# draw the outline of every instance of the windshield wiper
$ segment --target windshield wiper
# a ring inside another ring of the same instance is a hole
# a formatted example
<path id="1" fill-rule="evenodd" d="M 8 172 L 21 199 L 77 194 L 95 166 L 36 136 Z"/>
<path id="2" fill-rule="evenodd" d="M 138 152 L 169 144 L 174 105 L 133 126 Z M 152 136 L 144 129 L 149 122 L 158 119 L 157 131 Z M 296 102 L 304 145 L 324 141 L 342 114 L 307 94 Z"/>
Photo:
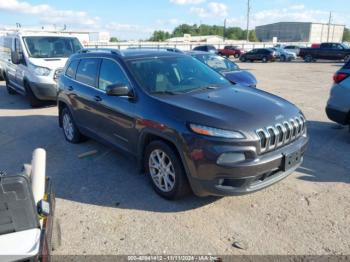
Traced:
<path id="1" fill-rule="evenodd" d="M 166 95 L 175 95 L 179 94 L 179 93 L 166 90 L 167 91 L 156 91 L 150 93 L 152 94 L 154 94 L 159 95 L 157 94 L 161 95 L 165 94 Z"/>
<path id="2" fill-rule="evenodd" d="M 215 89 L 219 88 L 219 86 L 211 85 L 207 85 L 209 86 L 205 86 L 198 88 L 187 91 L 186 93 L 196 92 L 196 91 L 211 90 L 217 90 Z"/>

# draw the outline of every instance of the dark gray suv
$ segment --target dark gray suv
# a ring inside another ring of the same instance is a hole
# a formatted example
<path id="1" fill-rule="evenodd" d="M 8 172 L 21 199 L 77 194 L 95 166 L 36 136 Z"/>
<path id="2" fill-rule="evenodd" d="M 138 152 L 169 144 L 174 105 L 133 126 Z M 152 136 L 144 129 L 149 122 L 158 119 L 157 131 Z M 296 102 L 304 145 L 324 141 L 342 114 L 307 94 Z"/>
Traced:
<path id="1" fill-rule="evenodd" d="M 180 53 L 151 50 L 84 50 L 69 59 L 59 81 L 58 105 L 59 109 L 59 124 L 63 129 L 66 140 L 73 143 L 78 143 L 86 137 L 90 137 L 129 153 L 134 156 L 149 178 L 156 192 L 168 199 L 180 198 L 191 190 L 198 196 L 217 195 L 232 195 L 250 193 L 264 188 L 285 178 L 301 165 L 308 141 L 305 118 L 302 113 L 296 106 L 281 98 L 257 89 L 232 84 L 218 73 L 196 59 Z"/>

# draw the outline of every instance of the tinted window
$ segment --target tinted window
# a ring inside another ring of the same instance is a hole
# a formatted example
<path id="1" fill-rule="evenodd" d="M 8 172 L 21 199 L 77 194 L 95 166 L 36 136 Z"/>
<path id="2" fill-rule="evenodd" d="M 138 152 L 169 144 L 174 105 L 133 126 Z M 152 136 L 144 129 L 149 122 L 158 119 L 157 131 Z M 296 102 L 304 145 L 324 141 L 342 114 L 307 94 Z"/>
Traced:
<path id="1" fill-rule="evenodd" d="M 67 69 L 66 74 L 69 77 L 75 79 L 75 77 L 77 69 L 79 62 L 79 60 L 76 60 L 72 61 Z"/>
<path id="2" fill-rule="evenodd" d="M 231 84 L 218 73 L 203 63 L 194 58 L 185 56 L 179 57 L 171 57 L 149 58 L 134 60 L 128 62 L 129 69 L 139 83 L 142 88 L 151 93 L 162 93 L 166 92 L 179 93 L 183 93 L 209 87 L 218 87 L 226 85 L 230 85 Z"/>
<path id="3" fill-rule="evenodd" d="M 100 61 L 100 59 L 82 59 L 79 64 L 76 75 L 76 80 L 87 85 L 91 86 L 96 87 L 96 82 L 98 70 L 98 66 Z"/>
<path id="4" fill-rule="evenodd" d="M 106 90 L 106 87 L 113 84 L 128 84 L 128 81 L 124 73 L 121 69 L 119 65 L 113 61 L 112 60 L 104 59 L 102 62 L 100 71 L 99 84 L 99 89 L 104 90 Z"/>

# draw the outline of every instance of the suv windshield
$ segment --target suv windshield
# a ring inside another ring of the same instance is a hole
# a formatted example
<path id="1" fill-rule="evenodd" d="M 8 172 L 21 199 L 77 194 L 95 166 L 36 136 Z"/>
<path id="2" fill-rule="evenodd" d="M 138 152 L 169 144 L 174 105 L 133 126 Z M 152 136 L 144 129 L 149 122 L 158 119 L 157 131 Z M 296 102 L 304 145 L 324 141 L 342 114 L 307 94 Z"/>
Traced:
<path id="1" fill-rule="evenodd" d="M 23 37 L 24 42 L 28 52 L 29 56 L 35 58 L 66 58 L 83 48 L 77 38 L 65 37 L 46 37 L 36 36 L 34 37 Z"/>
<path id="2" fill-rule="evenodd" d="M 238 66 L 233 62 L 220 56 L 208 54 L 203 54 L 197 55 L 196 53 L 195 57 L 215 70 L 222 73 L 225 72 L 237 71 L 240 70 Z"/>
<path id="3" fill-rule="evenodd" d="M 228 81 L 219 74 L 204 64 L 193 57 L 182 56 L 180 57 L 166 57 L 148 58 L 128 61 L 127 63 L 130 70 L 141 86 L 149 93 L 162 93 L 167 94 L 184 93 L 197 90 L 209 88 L 219 87 L 227 85 L 231 85 Z"/>

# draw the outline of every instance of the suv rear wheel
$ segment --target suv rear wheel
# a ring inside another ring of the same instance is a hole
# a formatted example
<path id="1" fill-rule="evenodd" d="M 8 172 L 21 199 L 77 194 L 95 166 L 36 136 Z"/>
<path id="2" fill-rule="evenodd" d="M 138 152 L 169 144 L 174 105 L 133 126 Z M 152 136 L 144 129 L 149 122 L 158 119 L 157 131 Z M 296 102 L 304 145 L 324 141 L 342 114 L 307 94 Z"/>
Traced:
<path id="1" fill-rule="evenodd" d="M 177 155 L 171 147 L 162 141 L 154 141 L 147 146 L 144 160 L 144 164 L 146 172 L 150 179 L 153 187 L 156 192 L 164 198 L 171 200 L 178 199 L 188 194 L 190 190 L 186 175 L 183 168 L 181 161 Z"/>
<path id="2" fill-rule="evenodd" d="M 267 63 L 268 61 L 268 59 L 265 55 L 262 59 L 263 64 L 264 63 Z"/>
<path id="3" fill-rule="evenodd" d="M 76 125 L 68 108 L 66 108 L 66 107 L 62 109 L 61 116 L 59 117 L 61 117 L 63 132 L 66 140 L 71 143 L 75 144 L 79 143 L 83 141 L 83 137 Z"/>

